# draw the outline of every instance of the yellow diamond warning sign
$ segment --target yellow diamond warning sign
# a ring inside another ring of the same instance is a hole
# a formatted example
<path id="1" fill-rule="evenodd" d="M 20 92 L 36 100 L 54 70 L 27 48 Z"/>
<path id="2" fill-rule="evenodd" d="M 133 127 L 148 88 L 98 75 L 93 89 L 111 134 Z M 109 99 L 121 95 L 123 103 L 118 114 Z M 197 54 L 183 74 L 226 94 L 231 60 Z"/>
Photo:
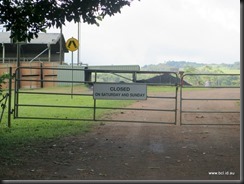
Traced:
<path id="1" fill-rule="evenodd" d="M 76 51 L 79 47 L 79 41 L 76 39 L 72 37 L 73 38 L 68 39 L 66 43 L 66 48 L 70 51 Z"/>

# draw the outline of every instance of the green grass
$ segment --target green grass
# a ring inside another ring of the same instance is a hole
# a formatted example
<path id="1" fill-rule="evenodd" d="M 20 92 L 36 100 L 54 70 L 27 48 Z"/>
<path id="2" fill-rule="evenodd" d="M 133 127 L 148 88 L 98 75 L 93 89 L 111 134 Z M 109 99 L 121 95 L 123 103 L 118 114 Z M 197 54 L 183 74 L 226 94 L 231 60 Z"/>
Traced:
<path id="1" fill-rule="evenodd" d="M 80 134 L 86 132 L 90 131 L 92 125 L 97 124 L 97 122 L 91 121 L 83 121 L 79 120 L 77 121 L 71 120 L 27 119 L 12 119 L 11 124 L 11 128 L 7 128 L 7 107 L 5 110 L 3 119 L 0 125 L 0 155 L 3 157 L 7 157 L 12 154 L 10 154 L 11 147 L 15 147 L 22 146 L 28 143 L 38 142 L 44 140 L 57 138 L 65 136 Z M 89 96 L 75 96 L 71 97 L 71 95 L 66 96 L 64 95 L 52 95 L 30 94 L 20 94 L 19 101 L 20 104 L 49 105 L 81 106 L 86 107 L 93 107 L 94 102 L 93 97 Z M 93 109 L 79 108 L 54 108 L 26 107 L 19 107 L 19 117 L 34 117 L 57 118 L 91 119 L 93 119 Z M 128 105 L 132 103 L 132 101 L 120 100 L 97 100 L 97 106 L 108 107 L 123 107 Z M 59 90 L 59 92 L 67 90 L 68 92 L 70 89 L 70 87 L 64 87 L 58 88 L 53 88 L 44 89 L 36 90 L 24 90 L 22 91 L 37 92 L 37 91 L 41 92 L 45 91 L 52 92 Z M 108 112 L 108 110 L 100 110 L 96 112 L 96 118 L 100 118 Z M 83 85 L 79 90 L 83 92 L 87 90 Z"/>
<path id="2" fill-rule="evenodd" d="M 89 130 L 91 126 L 95 122 L 85 121 L 59 120 L 55 120 L 23 119 L 12 119 L 11 125 L 10 129 L 6 127 L 7 119 L 7 107 L 5 110 L 4 117 L 1 123 L 0 134 L 0 145 L 6 144 L 10 144 L 8 140 L 11 142 L 27 142 L 31 140 L 53 138 L 68 135 L 72 135 L 84 132 Z M 33 94 L 20 94 L 19 99 L 19 104 L 28 105 L 58 105 L 72 106 L 93 107 L 94 101 L 92 96 L 51 95 Z M 37 107 L 19 107 L 19 117 L 34 117 L 57 118 L 88 119 L 93 120 L 93 108 L 57 108 L 47 107 L 43 108 Z M 97 100 L 95 104 L 99 107 L 124 107 L 134 102 L 133 101 L 123 100 Z M 70 92 L 70 87 L 53 87 L 51 88 L 31 90 L 21 90 L 24 92 Z M 112 110 L 100 109 L 96 111 L 96 118 L 100 118 Z M 84 86 L 79 87 L 75 86 L 74 93 L 86 93 L 90 91 Z M 172 87 L 164 88 L 149 87 L 149 91 L 171 91 L 173 88 Z M 14 100 L 12 99 L 12 105 Z"/>

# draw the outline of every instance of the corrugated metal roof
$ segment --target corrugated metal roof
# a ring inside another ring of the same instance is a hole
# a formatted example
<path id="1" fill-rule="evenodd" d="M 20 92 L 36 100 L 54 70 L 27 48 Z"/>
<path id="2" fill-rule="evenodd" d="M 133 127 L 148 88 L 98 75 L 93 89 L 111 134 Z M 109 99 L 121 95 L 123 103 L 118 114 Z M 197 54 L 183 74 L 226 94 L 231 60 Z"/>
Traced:
<path id="1" fill-rule="evenodd" d="M 29 43 L 34 44 L 55 44 L 59 41 L 60 37 L 60 33 L 39 33 L 37 38 L 32 39 Z M 5 43 L 9 44 L 11 43 L 10 34 L 9 32 L 0 32 L 0 43 Z"/>

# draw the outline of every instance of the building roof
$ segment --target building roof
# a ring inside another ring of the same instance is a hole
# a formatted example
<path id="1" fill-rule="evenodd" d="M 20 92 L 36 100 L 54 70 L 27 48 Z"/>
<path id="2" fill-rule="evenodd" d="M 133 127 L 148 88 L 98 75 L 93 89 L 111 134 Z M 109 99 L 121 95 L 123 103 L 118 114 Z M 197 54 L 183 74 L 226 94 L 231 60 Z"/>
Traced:
<path id="1" fill-rule="evenodd" d="M 88 66 L 88 69 L 99 70 L 116 70 L 131 71 L 140 71 L 140 66 L 138 65 L 101 65 L 99 66 Z"/>
<path id="2" fill-rule="evenodd" d="M 47 43 L 48 44 L 52 45 L 52 48 L 56 49 L 54 50 L 59 50 L 60 33 L 39 33 L 37 38 L 31 39 L 31 41 L 26 43 L 25 46 L 28 47 L 28 46 L 31 47 L 31 45 L 35 45 L 35 48 L 31 48 L 32 50 L 36 48 L 36 49 L 41 48 L 42 48 L 44 44 L 46 48 Z M 0 44 L 13 45 L 10 38 L 10 32 L 0 32 Z M 63 34 L 62 35 L 62 43 L 63 51 L 67 53 L 68 51 L 65 45 L 65 40 Z"/>
<path id="3" fill-rule="evenodd" d="M 60 33 L 39 33 L 38 36 L 38 38 L 35 38 L 30 41 L 29 44 L 56 44 L 60 39 Z M 12 44 L 10 43 L 12 43 L 10 37 L 10 32 L 0 32 L 0 43 Z M 63 34 L 62 37 L 65 44 L 65 40 Z"/>

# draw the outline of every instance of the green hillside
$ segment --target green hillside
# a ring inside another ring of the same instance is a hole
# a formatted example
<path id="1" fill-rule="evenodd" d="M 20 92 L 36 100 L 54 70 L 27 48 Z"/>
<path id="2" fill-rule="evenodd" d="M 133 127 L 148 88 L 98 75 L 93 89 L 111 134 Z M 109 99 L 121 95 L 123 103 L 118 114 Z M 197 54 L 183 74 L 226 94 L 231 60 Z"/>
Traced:
<path id="1" fill-rule="evenodd" d="M 223 64 L 225 63 L 219 64 L 206 64 L 193 62 L 181 61 L 167 61 L 167 62 L 156 64 L 151 64 L 141 67 L 141 70 L 146 71 L 182 71 L 190 73 L 222 73 L 235 74 L 239 74 L 240 72 L 240 62 L 233 62 L 233 64 Z"/>

